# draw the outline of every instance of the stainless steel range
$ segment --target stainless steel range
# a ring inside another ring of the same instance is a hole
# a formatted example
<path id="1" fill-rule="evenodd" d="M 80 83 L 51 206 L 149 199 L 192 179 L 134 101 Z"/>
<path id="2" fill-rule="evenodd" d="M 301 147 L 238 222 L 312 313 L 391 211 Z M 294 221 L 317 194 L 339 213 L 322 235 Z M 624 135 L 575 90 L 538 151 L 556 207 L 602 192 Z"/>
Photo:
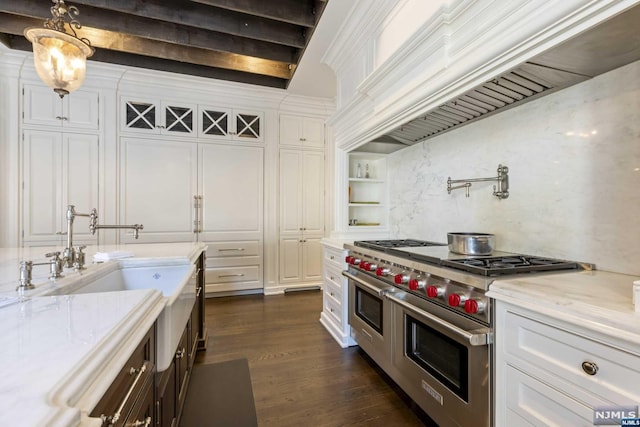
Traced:
<path id="1" fill-rule="evenodd" d="M 358 241 L 344 247 L 350 250 L 346 260 L 350 267 L 343 273 L 349 280 L 349 319 L 353 337 L 362 349 L 372 357 L 435 422 L 442 426 L 488 426 L 492 424 L 492 373 L 493 309 L 491 300 L 484 295 L 497 276 L 556 271 L 574 271 L 583 267 L 575 262 L 494 251 L 490 256 L 472 257 L 450 253 L 447 244 L 407 239 L 396 240 Z"/>

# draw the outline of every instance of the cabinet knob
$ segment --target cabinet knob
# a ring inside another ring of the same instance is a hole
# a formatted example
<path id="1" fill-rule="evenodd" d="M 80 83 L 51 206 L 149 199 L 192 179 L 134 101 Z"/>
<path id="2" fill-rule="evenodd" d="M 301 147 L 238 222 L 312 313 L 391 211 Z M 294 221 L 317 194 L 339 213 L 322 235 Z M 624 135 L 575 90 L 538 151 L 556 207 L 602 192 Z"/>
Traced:
<path id="1" fill-rule="evenodd" d="M 582 364 L 582 368 L 585 373 L 592 376 L 597 374 L 598 369 L 598 365 L 594 362 L 584 361 Z"/>

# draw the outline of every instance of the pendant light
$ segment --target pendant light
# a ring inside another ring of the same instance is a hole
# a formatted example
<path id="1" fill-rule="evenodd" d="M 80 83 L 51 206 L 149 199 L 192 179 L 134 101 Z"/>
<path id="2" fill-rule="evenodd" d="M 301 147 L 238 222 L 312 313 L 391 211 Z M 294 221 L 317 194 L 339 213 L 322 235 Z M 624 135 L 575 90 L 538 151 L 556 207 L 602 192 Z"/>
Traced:
<path id="1" fill-rule="evenodd" d="M 33 44 L 34 60 L 36 72 L 46 85 L 52 88 L 61 98 L 78 89 L 84 81 L 86 72 L 86 58 L 92 56 L 94 50 L 88 39 L 78 37 L 75 29 L 80 29 L 81 25 L 75 17 L 79 15 L 78 7 L 66 5 L 63 0 L 51 0 L 55 4 L 51 8 L 52 18 L 46 19 L 44 23 L 44 28 L 38 27 L 31 27 L 24 30 L 25 37 Z M 65 25 L 69 27 L 70 33 L 66 31 Z M 64 21 L 67 17 L 69 22 Z"/>

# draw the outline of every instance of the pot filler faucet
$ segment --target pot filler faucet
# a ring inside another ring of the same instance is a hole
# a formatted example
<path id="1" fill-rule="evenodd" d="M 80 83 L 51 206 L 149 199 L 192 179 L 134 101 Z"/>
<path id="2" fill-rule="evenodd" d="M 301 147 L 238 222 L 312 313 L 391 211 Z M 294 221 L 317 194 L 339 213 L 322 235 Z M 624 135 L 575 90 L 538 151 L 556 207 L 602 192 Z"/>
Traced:
<path id="1" fill-rule="evenodd" d="M 132 229 L 134 232 L 134 238 L 138 239 L 139 235 L 139 231 L 143 229 L 143 224 L 125 225 L 97 225 L 98 217 L 97 211 L 94 207 L 89 214 L 76 212 L 74 205 L 68 205 L 66 213 L 67 225 L 67 244 L 60 259 L 60 252 L 49 253 L 45 255 L 51 261 L 44 263 L 34 263 L 31 261 L 22 261 L 20 264 L 20 275 L 19 284 L 17 290 L 33 289 L 35 287 L 31 282 L 33 266 L 40 265 L 49 265 L 51 274 L 48 279 L 52 280 L 62 276 L 63 267 L 70 268 L 77 270 L 83 270 L 85 262 L 85 255 L 83 251 L 86 247 L 85 245 L 73 247 L 73 224 L 76 217 L 88 217 L 90 222 L 89 229 L 93 236 L 98 229 Z"/>

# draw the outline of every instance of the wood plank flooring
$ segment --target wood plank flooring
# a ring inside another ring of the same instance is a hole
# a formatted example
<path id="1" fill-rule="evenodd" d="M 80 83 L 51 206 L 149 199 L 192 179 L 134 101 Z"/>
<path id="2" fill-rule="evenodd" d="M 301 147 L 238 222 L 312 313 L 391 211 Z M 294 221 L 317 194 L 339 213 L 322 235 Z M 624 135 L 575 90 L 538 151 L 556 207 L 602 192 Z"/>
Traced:
<path id="1" fill-rule="evenodd" d="M 342 349 L 319 322 L 322 305 L 322 291 L 305 291 L 273 296 L 256 295 L 212 298 L 206 300 L 206 324 L 209 334 L 207 350 L 198 354 L 197 363 L 211 363 L 240 358 L 248 358 L 259 426 L 297 426 L 415 426 L 432 425 L 424 413 L 357 347 Z"/>

